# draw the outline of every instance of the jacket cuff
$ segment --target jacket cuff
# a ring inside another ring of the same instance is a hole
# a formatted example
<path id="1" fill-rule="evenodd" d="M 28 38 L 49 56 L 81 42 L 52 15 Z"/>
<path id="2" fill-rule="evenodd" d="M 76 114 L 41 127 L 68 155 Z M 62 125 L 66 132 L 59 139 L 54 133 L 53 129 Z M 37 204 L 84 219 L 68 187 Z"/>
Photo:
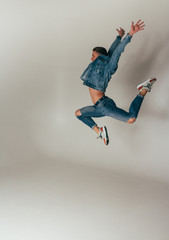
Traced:
<path id="1" fill-rule="evenodd" d="M 126 37 L 131 40 L 132 36 L 129 35 L 129 33 L 127 33 Z"/>
<path id="2" fill-rule="evenodd" d="M 120 41 L 122 38 L 119 34 L 117 37 Z"/>

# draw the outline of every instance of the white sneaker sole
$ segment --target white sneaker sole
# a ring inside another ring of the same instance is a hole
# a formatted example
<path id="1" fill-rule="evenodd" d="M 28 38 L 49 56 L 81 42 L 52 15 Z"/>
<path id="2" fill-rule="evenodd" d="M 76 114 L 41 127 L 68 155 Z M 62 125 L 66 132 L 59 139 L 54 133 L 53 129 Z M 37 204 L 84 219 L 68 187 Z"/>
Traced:
<path id="1" fill-rule="evenodd" d="M 107 129 L 104 125 L 103 129 L 104 137 L 105 135 L 104 141 L 105 145 L 108 145 L 109 143 L 109 139 Z"/>
<path id="2" fill-rule="evenodd" d="M 156 80 L 156 78 L 151 78 L 153 79 L 149 79 L 142 83 L 137 86 L 138 91 L 140 91 L 144 85 L 148 83 L 151 84 L 155 82 Z"/>

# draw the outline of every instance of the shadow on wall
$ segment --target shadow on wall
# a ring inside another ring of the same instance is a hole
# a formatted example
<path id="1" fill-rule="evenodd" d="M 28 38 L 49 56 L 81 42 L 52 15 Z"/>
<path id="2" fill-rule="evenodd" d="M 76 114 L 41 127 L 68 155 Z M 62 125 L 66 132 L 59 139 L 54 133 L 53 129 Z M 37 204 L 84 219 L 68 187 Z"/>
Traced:
<path id="1" fill-rule="evenodd" d="M 143 79 L 152 77 L 154 77 L 149 75 L 153 72 L 158 78 L 158 74 L 159 75 L 166 69 L 169 63 L 169 53 L 168 55 L 169 49 L 169 42 L 168 44 L 169 33 L 167 33 L 166 36 L 162 36 L 159 34 L 153 37 L 153 40 L 144 39 L 142 46 L 139 51 L 135 53 L 132 57 L 133 63 L 132 65 L 128 66 L 127 74 L 127 78 L 131 81 L 132 78 L 134 84 L 135 76 L 139 76 L 140 79 Z"/>
<path id="2" fill-rule="evenodd" d="M 134 86 L 134 94 L 135 92 L 135 85 L 143 81 L 152 77 L 156 77 L 159 82 L 162 83 L 163 79 L 160 79 L 160 76 L 162 76 L 164 71 L 165 72 L 168 68 L 169 62 L 169 45 L 168 40 L 169 36 L 169 32 L 165 35 L 157 34 L 153 36 L 150 40 L 148 38 L 143 40 L 142 46 L 141 47 L 138 51 L 134 51 L 134 52 L 131 57 L 131 61 L 124 66 L 125 70 L 126 69 L 123 73 L 122 77 L 128 84 L 127 83 L 125 87 L 127 90 L 127 92 L 131 92 L 131 86 Z M 159 118 L 165 120 L 169 118 L 168 110 L 168 106 L 166 105 L 159 109 L 159 108 L 155 110 L 151 111 L 151 115 L 153 115 L 157 118 Z M 167 93 L 168 89 L 166 85 L 165 90 L 165 92 L 163 88 L 163 98 L 166 98 L 165 102 L 169 102 L 169 97 Z M 159 90 L 161 89 L 162 85 L 167 84 L 163 82 L 164 83 L 157 86 L 159 86 Z M 159 91 L 159 94 L 161 94 L 161 91 Z M 148 114 L 148 111 L 145 113 Z"/>

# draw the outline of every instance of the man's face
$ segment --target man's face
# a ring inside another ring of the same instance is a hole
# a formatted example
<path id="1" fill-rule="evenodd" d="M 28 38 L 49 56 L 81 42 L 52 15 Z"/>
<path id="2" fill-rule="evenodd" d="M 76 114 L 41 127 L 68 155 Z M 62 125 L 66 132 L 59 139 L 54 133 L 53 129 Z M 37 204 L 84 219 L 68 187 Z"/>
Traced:
<path id="1" fill-rule="evenodd" d="M 92 53 L 92 58 L 91 56 L 92 63 L 100 54 L 98 52 L 94 51 Z"/>

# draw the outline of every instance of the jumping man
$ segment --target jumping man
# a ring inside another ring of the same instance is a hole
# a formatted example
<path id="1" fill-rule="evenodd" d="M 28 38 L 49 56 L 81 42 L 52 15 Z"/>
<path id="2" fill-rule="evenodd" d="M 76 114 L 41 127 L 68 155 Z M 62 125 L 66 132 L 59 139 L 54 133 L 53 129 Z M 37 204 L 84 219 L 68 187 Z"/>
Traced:
<path id="1" fill-rule="evenodd" d="M 92 55 L 91 62 L 83 73 L 81 79 L 84 81 L 83 84 L 89 87 L 90 96 L 94 105 L 84 107 L 80 109 L 75 112 L 76 117 L 92 129 L 98 134 L 98 138 L 103 139 L 106 146 L 109 142 L 108 132 L 106 127 L 98 127 L 92 118 L 95 117 L 101 117 L 108 116 L 127 123 L 134 123 L 137 117 L 144 98 L 147 93 L 151 91 L 151 87 L 156 80 L 156 78 L 149 79 L 142 83 L 137 86 L 139 93 L 132 102 L 129 109 L 129 112 L 126 111 L 117 107 L 115 103 L 112 99 L 105 95 L 105 92 L 112 75 L 116 72 L 121 54 L 124 50 L 126 46 L 131 40 L 134 34 L 144 29 L 145 25 L 140 19 L 135 25 L 132 21 L 130 32 L 122 39 L 125 33 L 125 31 L 121 28 L 117 29 L 118 35 L 108 51 L 102 47 L 94 47 Z"/>

